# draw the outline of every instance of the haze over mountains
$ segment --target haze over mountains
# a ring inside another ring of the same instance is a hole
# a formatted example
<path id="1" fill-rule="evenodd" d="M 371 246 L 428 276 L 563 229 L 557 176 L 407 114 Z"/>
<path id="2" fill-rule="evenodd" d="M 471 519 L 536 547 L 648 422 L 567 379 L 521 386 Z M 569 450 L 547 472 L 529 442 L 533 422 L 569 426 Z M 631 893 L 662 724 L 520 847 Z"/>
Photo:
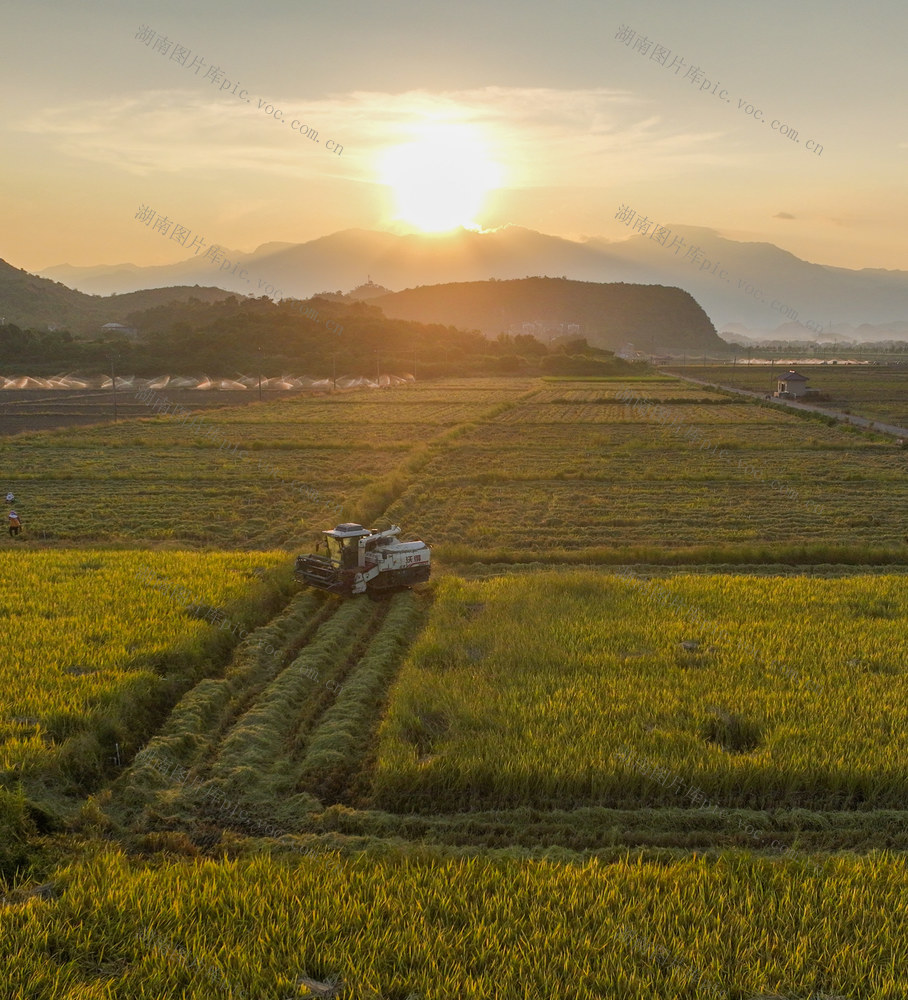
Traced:
<path id="1" fill-rule="evenodd" d="M 142 267 L 130 264 L 84 267 L 61 265 L 45 269 L 43 275 L 85 292 L 107 295 L 169 285 L 214 285 L 236 293 L 304 298 L 325 290 L 348 290 L 360 284 L 367 275 L 386 288 L 401 290 L 423 285 L 545 275 L 589 282 L 624 282 L 677 286 L 694 296 L 720 332 L 726 328 L 745 335 L 835 339 L 881 339 L 904 336 L 904 325 L 908 320 L 908 272 L 873 269 L 851 270 L 806 262 L 772 244 L 733 241 L 705 228 L 673 226 L 672 237 L 684 240 L 672 249 L 642 235 L 615 242 L 599 239 L 577 242 L 514 226 L 479 233 L 463 230 L 443 235 L 406 235 L 359 229 L 346 230 L 301 244 L 266 243 L 250 254 L 224 249 L 219 260 L 198 256 L 169 265 Z M 794 325 L 794 320 L 807 325 L 808 331 Z"/>

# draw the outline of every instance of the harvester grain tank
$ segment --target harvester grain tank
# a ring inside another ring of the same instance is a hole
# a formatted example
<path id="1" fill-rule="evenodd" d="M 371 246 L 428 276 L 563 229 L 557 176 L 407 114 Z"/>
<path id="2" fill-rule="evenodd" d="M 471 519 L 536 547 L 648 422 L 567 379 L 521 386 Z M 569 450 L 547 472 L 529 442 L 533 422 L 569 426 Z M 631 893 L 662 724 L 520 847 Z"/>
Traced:
<path id="1" fill-rule="evenodd" d="M 404 588 L 429 580 L 431 552 L 423 541 L 402 542 L 398 538 L 401 529 L 396 525 L 384 530 L 368 529 L 356 523 L 345 523 L 323 532 L 324 541 L 317 544 L 315 553 L 296 557 L 295 578 L 311 586 L 345 596 Z M 324 544 L 324 555 L 319 551 Z"/>

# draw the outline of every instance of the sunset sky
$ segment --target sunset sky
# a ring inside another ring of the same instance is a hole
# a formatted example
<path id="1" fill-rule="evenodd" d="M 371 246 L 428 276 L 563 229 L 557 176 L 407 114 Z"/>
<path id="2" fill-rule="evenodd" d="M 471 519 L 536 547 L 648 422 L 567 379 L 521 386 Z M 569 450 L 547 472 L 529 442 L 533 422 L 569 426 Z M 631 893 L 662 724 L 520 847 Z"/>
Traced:
<path id="1" fill-rule="evenodd" d="M 506 0 L 450 3 L 342 0 L 329 4 L 201 2 L 0 2 L 3 32 L 0 186 L 0 258 L 32 272 L 55 264 L 172 263 L 188 255 L 178 243 L 158 237 L 134 219 L 143 204 L 224 246 L 247 251 L 269 241 L 302 242 L 352 227 L 431 229 L 466 223 L 488 228 L 513 224 L 568 238 L 627 239 L 630 230 L 614 218 L 620 204 L 660 222 L 711 227 L 732 238 L 772 242 L 808 260 L 841 266 L 908 269 L 908 59 L 908 14 L 903 0 L 764 2 L 760 4 Z M 299 132 L 294 120 L 318 130 L 318 143 Z M 785 137 L 772 123 L 797 129 L 799 143 Z M 143 25 L 156 34 L 149 46 L 135 36 Z M 190 51 L 183 66 L 174 57 L 173 43 Z"/>

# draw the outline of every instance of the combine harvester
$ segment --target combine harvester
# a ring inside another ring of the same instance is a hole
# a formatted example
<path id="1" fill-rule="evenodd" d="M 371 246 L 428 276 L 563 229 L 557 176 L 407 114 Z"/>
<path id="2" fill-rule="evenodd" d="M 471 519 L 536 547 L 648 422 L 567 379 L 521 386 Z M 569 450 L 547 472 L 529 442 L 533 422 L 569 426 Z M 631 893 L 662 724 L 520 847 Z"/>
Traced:
<path id="1" fill-rule="evenodd" d="M 401 542 L 397 538 L 401 529 L 397 526 L 381 531 L 352 523 L 345 523 L 323 532 L 326 554 L 320 556 L 318 552 L 323 543 L 317 543 L 315 554 L 296 557 L 295 577 L 305 584 L 343 596 L 367 593 L 380 593 L 411 586 L 428 580 L 430 573 L 430 548 L 422 541 Z"/>

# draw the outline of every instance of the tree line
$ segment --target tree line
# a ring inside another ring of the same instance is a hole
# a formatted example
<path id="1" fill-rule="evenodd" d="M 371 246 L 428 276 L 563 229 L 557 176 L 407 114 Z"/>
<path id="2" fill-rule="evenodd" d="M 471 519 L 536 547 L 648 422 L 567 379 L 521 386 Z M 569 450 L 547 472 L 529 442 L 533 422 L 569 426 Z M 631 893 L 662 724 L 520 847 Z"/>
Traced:
<path id="1" fill-rule="evenodd" d="M 165 372 L 204 373 L 212 377 L 230 378 L 240 374 L 337 374 L 412 373 L 422 378 L 450 374 L 469 375 L 505 373 L 618 374 L 641 368 L 574 336 L 545 344 L 530 334 L 502 335 L 490 340 L 477 330 L 385 318 L 380 308 L 361 301 L 352 303 L 317 297 L 304 303 L 232 296 L 215 303 L 192 298 L 130 314 L 123 324 L 136 329 L 136 336 L 104 331 L 94 338 L 77 336 L 66 330 L 44 331 L 21 329 L 13 324 L 0 325 L 0 371 L 7 375 L 47 375 L 64 371 L 88 374 L 107 371 L 113 360 L 118 372 L 147 377 Z"/>

